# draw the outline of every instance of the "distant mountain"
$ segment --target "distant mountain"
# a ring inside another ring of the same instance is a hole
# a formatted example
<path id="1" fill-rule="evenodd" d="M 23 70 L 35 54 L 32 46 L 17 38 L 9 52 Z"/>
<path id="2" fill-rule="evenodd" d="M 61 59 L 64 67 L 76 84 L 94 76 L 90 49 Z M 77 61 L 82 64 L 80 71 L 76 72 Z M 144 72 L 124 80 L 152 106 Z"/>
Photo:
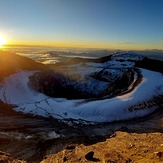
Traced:
<path id="1" fill-rule="evenodd" d="M 144 56 L 149 58 L 150 59 L 155 59 L 163 61 L 163 50 L 154 49 L 150 50 L 146 49 L 148 50 L 144 50 L 134 51 Z"/>

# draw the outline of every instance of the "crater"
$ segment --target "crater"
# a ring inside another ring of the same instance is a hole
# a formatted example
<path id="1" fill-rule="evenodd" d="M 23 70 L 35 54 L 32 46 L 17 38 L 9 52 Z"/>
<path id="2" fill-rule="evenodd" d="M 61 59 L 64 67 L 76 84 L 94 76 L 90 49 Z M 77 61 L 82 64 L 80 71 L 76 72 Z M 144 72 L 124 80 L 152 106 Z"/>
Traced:
<path id="1" fill-rule="evenodd" d="M 50 70 L 43 71 L 37 72 L 31 76 L 30 75 L 29 82 L 29 86 L 31 87 L 35 90 L 39 92 L 43 93 L 48 96 L 57 98 L 78 99 L 82 99 L 101 98 L 107 96 L 107 98 L 117 96 L 118 94 L 122 94 L 123 92 L 128 90 L 135 79 L 134 77 L 137 72 L 133 68 L 129 68 L 121 69 L 122 68 L 110 69 L 104 68 L 94 72 L 84 75 L 84 77 L 79 73 L 74 75 L 78 77 L 79 78 L 74 78 L 74 76 L 73 71 L 72 73 L 67 75 L 63 74 Z"/>

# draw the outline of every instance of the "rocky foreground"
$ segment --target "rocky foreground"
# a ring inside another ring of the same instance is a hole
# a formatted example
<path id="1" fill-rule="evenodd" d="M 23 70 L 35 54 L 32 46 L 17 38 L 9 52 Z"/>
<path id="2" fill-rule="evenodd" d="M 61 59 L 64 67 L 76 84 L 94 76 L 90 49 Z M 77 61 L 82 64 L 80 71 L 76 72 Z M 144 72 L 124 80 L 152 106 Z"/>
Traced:
<path id="1" fill-rule="evenodd" d="M 94 125 L 80 126 L 68 126 L 58 121 L 53 121 L 49 119 L 43 119 L 39 117 L 34 117 L 30 115 L 24 115 L 20 113 L 17 113 L 11 110 L 11 106 L 7 105 L 1 103 L 0 115 L 0 162 L 4 163 L 7 162 L 11 162 L 18 163 L 23 162 L 36 163 L 40 162 L 47 163 L 60 162 L 58 163 L 67 162 L 105 162 L 115 163 L 118 162 L 145 162 L 149 163 L 156 162 L 161 163 L 163 160 L 163 113 L 162 109 L 146 117 L 129 121 Z M 6 109 L 4 111 L 3 105 Z"/>
<path id="2" fill-rule="evenodd" d="M 61 163 L 66 162 L 75 162 L 99 162 L 106 163 L 104 162 L 110 163 L 125 162 L 123 163 L 134 162 L 159 163 L 163 162 L 163 134 L 161 133 L 143 133 L 141 134 L 135 133 L 119 132 L 121 131 L 117 132 L 105 141 L 104 142 L 100 142 L 92 145 L 88 145 L 80 144 L 80 145 L 73 143 L 69 145 L 64 149 L 54 154 L 48 155 L 45 156 L 41 163 L 53 163 L 57 162 Z M 8 153 L 0 152 L 0 161 L 1 163 L 10 162 L 16 163 L 33 162 L 41 162 L 35 160 L 36 161 L 29 160 L 31 161 L 25 161 L 16 159 Z"/>
<path id="3" fill-rule="evenodd" d="M 106 140 L 106 141 L 98 143 L 88 146 L 82 144 L 80 145 L 76 145 L 72 144 L 65 149 L 61 151 L 56 154 L 51 155 L 44 159 L 41 163 L 68 162 L 94 162 L 111 163 L 115 163 L 119 162 L 123 163 L 136 162 L 144 162 L 149 163 L 156 162 L 160 163 L 163 162 L 163 134 L 161 133 L 149 133 L 151 134 L 146 133 L 138 134 L 138 133 L 116 132 L 116 133 Z"/>

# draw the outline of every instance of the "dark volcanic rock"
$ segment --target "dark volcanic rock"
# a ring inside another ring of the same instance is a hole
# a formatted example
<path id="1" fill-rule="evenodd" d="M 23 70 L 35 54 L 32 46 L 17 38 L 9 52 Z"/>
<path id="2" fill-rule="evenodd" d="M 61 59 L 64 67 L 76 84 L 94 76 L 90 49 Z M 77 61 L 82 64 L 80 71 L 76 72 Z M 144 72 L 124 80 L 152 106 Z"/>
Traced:
<path id="1" fill-rule="evenodd" d="M 127 89 L 134 79 L 134 70 L 132 69 L 116 69 L 112 70 L 108 69 L 103 69 L 103 70 L 93 73 L 86 77 L 87 78 L 86 81 L 76 80 L 75 80 L 69 76 L 69 77 L 53 71 L 51 70 L 39 72 L 36 73 L 30 77 L 29 85 L 34 89 L 47 95 L 53 97 L 60 97 L 70 99 L 82 99 L 95 98 L 99 98 L 105 96 L 111 97 L 116 95 Z"/>
<path id="2" fill-rule="evenodd" d="M 74 85 L 78 85 L 79 88 L 80 86 L 81 85 L 72 79 L 56 72 L 49 70 L 47 71 L 39 72 L 34 74 L 34 75 L 30 77 L 30 83 L 29 81 L 30 86 L 36 90 L 46 94 L 47 95 L 53 97 L 60 97 L 71 98 L 75 98 L 82 97 L 84 94 L 85 93 L 77 89 L 75 89 Z"/>
<path id="3" fill-rule="evenodd" d="M 135 64 L 136 67 L 139 67 L 151 70 L 156 71 L 163 73 L 163 61 L 156 60 L 152 59 L 150 59 L 146 57 L 147 58 L 145 58 L 141 61 L 136 61 Z"/>

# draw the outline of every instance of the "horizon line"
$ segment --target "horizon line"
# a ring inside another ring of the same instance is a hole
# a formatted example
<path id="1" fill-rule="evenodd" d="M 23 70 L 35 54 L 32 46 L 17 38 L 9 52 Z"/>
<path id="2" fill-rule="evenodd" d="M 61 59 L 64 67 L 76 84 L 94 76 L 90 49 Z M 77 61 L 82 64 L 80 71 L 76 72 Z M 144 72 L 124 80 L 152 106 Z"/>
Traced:
<path id="1" fill-rule="evenodd" d="M 53 48 L 57 48 L 72 49 L 93 49 L 106 50 L 110 50 L 125 51 L 146 51 L 148 50 L 153 51 L 151 50 L 159 51 L 163 51 L 163 49 L 153 49 L 155 48 L 148 49 L 150 48 L 146 49 L 148 48 L 142 49 L 121 49 L 115 48 L 117 49 L 113 48 L 115 49 L 111 48 L 107 48 L 95 47 L 75 47 L 71 46 L 73 47 L 69 46 L 68 47 L 62 46 L 46 45 L 39 45 L 35 44 L 37 45 L 25 44 L 4 44 L 0 49 L 11 47 L 17 47 L 15 46 L 20 47 L 38 47 Z"/>

